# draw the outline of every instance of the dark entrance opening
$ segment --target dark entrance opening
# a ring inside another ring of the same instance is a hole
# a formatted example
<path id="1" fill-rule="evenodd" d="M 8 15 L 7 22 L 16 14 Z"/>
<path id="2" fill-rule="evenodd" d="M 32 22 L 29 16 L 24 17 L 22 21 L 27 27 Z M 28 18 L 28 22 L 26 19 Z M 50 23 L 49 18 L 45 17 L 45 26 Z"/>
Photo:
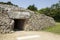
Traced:
<path id="1" fill-rule="evenodd" d="M 14 24 L 14 31 L 17 31 L 24 30 L 25 19 L 14 19 L 15 23 Z"/>

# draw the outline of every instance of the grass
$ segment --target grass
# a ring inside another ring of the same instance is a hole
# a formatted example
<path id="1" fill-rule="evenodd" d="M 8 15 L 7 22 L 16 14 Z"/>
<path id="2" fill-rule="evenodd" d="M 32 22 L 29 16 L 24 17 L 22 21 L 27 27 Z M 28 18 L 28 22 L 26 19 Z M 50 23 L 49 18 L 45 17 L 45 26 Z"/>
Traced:
<path id="1" fill-rule="evenodd" d="M 44 29 L 43 31 L 46 31 L 55 33 L 60 34 L 60 23 L 56 22 L 56 25 L 55 26 Z"/>

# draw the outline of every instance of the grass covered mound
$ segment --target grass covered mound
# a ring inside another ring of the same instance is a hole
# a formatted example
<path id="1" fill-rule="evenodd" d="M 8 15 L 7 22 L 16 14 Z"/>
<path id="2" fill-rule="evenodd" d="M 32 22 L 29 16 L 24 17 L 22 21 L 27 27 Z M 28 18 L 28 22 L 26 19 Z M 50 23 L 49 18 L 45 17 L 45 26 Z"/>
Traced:
<path id="1" fill-rule="evenodd" d="M 60 34 L 60 23 L 56 22 L 56 26 L 50 27 L 43 30 L 45 31 L 51 32 L 55 33 Z"/>

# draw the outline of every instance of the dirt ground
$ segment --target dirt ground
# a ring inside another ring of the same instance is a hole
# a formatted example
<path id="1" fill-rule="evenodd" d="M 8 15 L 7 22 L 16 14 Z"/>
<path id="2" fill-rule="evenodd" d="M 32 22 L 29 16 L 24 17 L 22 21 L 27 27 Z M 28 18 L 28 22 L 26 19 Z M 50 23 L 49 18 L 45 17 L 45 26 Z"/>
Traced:
<path id="1" fill-rule="evenodd" d="M 17 40 L 18 37 L 30 36 L 35 35 L 39 35 L 41 37 L 27 39 L 21 39 L 24 40 L 60 40 L 60 35 L 55 34 L 48 32 L 36 31 L 17 31 L 11 34 L 0 34 L 0 40 Z"/>

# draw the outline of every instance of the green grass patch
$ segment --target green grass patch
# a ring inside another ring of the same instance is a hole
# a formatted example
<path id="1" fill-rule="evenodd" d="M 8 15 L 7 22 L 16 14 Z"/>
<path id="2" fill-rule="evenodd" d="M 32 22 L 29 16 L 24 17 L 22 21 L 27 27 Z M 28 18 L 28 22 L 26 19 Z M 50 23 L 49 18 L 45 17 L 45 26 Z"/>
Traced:
<path id="1" fill-rule="evenodd" d="M 44 29 L 43 31 L 46 31 L 55 33 L 60 34 L 60 23 L 56 23 L 56 25 L 55 26 Z"/>

